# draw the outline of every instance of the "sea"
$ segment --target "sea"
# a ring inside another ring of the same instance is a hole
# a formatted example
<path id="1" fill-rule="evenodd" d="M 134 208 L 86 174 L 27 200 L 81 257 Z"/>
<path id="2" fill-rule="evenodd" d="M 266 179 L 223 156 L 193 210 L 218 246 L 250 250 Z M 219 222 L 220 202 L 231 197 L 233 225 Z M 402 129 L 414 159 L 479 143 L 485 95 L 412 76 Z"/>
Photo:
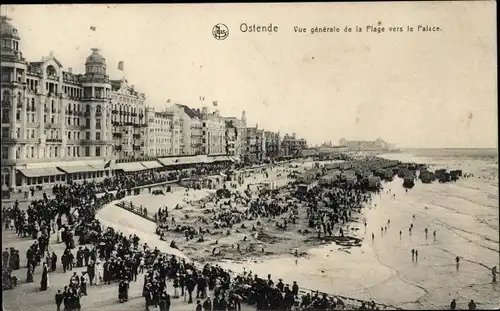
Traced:
<path id="1" fill-rule="evenodd" d="M 499 231 L 498 149 L 406 149 L 402 151 L 378 155 L 384 158 L 426 164 L 432 169 L 459 169 L 474 176 L 451 183 L 439 183 L 425 184 L 417 182 L 413 189 L 406 192 L 399 177 L 383 185 L 384 189 L 379 195 L 374 195 L 372 201 L 363 209 L 358 221 L 349 224 L 344 233 L 364 239 L 360 247 L 347 248 L 331 244 L 307 249 L 307 256 L 296 259 L 291 249 L 289 255 L 272 256 L 265 258 L 249 258 L 246 262 L 222 261 L 217 263 L 236 272 L 250 271 L 263 277 L 270 273 L 274 279 L 282 278 L 286 284 L 297 281 L 301 289 L 309 289 L 364 300 L 370 300 L 393 307 L 408 309 L 448 309 L 452 298 L 456 300 L 458 309 L 467 309 L 467 304 L 473 299 L 479 309 L 500 308 L 500 286 L 492 280 L 491 268 L 500 266 Z M 105 208 L 97 215 L 103 222 L 129 234 L 136 233 L 151 246 L 159 244 L 152 228 L 147 228 L 146 224 L 125 221 L 130 215 L 124 211 L 119 217 L 116 209 Z M 418 251 L 418 258 L 412 258 L 411 249 Z M 456 265 L 457 255 L 460 261 Z"/>

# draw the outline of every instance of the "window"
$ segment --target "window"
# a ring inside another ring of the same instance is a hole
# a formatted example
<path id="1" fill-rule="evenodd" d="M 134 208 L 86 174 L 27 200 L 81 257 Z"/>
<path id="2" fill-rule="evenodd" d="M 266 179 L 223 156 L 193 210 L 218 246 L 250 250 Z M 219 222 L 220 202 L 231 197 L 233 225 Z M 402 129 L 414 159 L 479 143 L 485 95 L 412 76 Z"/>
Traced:
<path id="1" fill-rule="evenodd" d="M 2 147 L 1 152 L 1 158 L 4 159 L 8 159 L 9 153 L 9 148 L 7 147 Z"/>
<path id="2" fill-rule="evenodd" d="M 90 132 L 85 132 L 86 136 L 86 140 L 90 140 Z"/>
<path id="3" fill-rule="evenodd" d="M 71 117 L 68 117 L 67 120 L 67 124 L 70 125 L 71 125 Z"/>
<path id="4" fill-rule="evenodd" d="M 58 157 L 59 156 L 58 151 L 58 147 L 56 147 L 58 146 L 54 147 L 54 157 Z"/>
<path id="5" fill-rule="evenodd" d="M 97 157 L 101 156 L 101 147 L 96 147 L 95 152 L 96 150 L 96 155 Z"/>
<path id="6" fill-rule="evenodd" d="M 31 132 L 31 138 L 34 139 L 35 137 L 35 129 L 32 129 Z"/>
<path id="7" fill-rule="evenodd" d="M 44 123 L 47 123 L 47 115 L 44 115 L 44 119 L 43 117 L 44 120 Z"/>
<path id="8" fill-rule="evenodd" d="M 96 140 L 101 140 L 101 133 L 100 132 L 96 132 Z"/>
<path id="9" fill-rule="evenodd" d="M 21 114 L 21 110 L 19 108 L 16 112 L 16 120 L 19 121 L 20 121 Z"/>
<path id="10" fill-rule="evenodd" d="M 96 119 L 96 129 L 101 129 L 101 119 Z"/>
<path id="11" fill-rule="evenodd" d="M 67 133 L 67 138 L 70 139 L 71 139 L 71 133 L 69 130 Z"/>
<path id="12" fill-rule="evenodd" d="M 66 156 L 71 156 L 71 147 L 67 147 L 67 151 Z"/>
<path id="13" fill-rule="evenodd" d="M 88 157 L 90 156 L 90 147 L 86 146 L 85 149 L 85 156 Z"/>

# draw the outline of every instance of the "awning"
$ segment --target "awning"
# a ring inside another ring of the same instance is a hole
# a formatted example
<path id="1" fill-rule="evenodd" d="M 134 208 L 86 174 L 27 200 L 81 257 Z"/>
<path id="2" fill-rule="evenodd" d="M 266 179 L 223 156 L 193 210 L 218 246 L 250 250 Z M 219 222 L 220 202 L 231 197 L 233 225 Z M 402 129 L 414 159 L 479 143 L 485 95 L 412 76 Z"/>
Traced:
<path id="1" fill-rule="evenodd" d="M 79 166 L 60 166 L 58 167 L 64 171 L 64 172 L 69 173 L 89 172 L 91 172 L 97 171 L 97 169 L 89 165 L 81 165 Z"/>
<path id="2" fill-rule="evenodd" d="M 24 176 L 29 177 L 37 177 L 48 176 L 63 175 L 64 173 L 60 171 L 55 167 L 49 167 L 45 168 L 20 168 L 16 170 L 19 170 Z"/>
<path id="3" fill-rule="evenodd" d="M 201 163 L 204 161 L 202 160 L 196 156 L 191 156 L 193 157 L 183 157 L 178 159 L 178 163 L 176 164 L 192 164 Z"/>
<path id="4" fill-rule="evenodd" d="M 115 165 L 113 164 L 112 163 L 109 167 L 105 168 L 106 163 L 101 163 L 99 164 L 92 164 L 88 165 L 90 166 L 96 170 L 96 171 L 100 171 L 109 170 L 115 169 Z"/>
<path id="5" fill-rule="evenodd" d="M 144 170 L 147 169 L 139 162 L 129 162 L 125 163 L 117 163 L 116 165 L 116 169 L 120 169 L 126 172 L 132 172 Z"/>
<path id="6" fill-rule="evenodd" d="M 158 161 L 165 166 L 170 166 L 178 164 L 177 162 L 178 158 L 162 158 L 158 159 Z"/>
<path id="7" fill-rule="evenodd" d="M 157 161 L 147 161 L 146 162 L 142 162 L 140 163 L 148 169 L 151 169 L 163 167 L 164 166 Z"/>

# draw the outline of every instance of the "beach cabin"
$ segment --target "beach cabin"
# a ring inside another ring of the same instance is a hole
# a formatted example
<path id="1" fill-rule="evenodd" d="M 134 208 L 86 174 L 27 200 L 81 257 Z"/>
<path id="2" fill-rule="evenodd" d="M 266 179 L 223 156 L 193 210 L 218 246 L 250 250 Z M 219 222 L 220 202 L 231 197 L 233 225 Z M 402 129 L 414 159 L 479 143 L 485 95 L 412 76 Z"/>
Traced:
<path id="1" fill-rule="evenodd" d="M 319 180 L 319 184 L 322 185 L 330 185 L 334 183 L 338 178 L 338 175 L 328 175 L 321 177 Z"/>
<path id="2" fill-rule="evenodd" d="M 316 168 L 312 169 L 310 169 L 305 172 L 299 176 L 298 180 L 301 181 L 308 181 L 313 180 L 319 178 L 322 174 L 322 169 Z"/>
<path id="3" fill-rule="evenodd" d="M 371 188 L 380 188 L 381 186 L 381 178 L 376 176 L 369 176 L 368 179 L 368 187 Z"/>
<path id="4" fill-rule="evenodd" d="M 352 185 L 356 184 L 357 180 L 357 177 L 354 175 L 347 175 L 345 178 L 345 180 L 346 184 L 351 185 Z"/>
<path id="5" fill-rule="evenodd" d="M 318 181 L 316 180 L 313 181 L 305 182 L 298 185 L 297 188 L 297 192 L 304 194 L 308 193 L 310 191 L 318 186 Z"/>

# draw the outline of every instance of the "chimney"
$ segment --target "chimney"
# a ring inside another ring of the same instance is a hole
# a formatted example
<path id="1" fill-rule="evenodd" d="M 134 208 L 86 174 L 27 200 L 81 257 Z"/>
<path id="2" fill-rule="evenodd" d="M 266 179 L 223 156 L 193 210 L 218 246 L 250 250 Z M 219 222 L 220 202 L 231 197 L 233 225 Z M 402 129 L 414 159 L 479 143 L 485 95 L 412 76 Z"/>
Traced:
<path id="1" fill-rule="evenodd" d="M 204 106 L 203 108 L 202 106 L 202 110 L 201 113 L 205 115 L 208 114 L 208 107 Z"/>
<path id="2" fill-rule="evenodd" d="M 69 67 L 68 70 L 68 72 L 72 74 L 73 72 L 72 67 Z"/>
<path id="3" fill-rule="evenodd" d="M 50 51 L 49 56 L 52 57 L 54 56 L 54 52 L 52 51 Z"/>

